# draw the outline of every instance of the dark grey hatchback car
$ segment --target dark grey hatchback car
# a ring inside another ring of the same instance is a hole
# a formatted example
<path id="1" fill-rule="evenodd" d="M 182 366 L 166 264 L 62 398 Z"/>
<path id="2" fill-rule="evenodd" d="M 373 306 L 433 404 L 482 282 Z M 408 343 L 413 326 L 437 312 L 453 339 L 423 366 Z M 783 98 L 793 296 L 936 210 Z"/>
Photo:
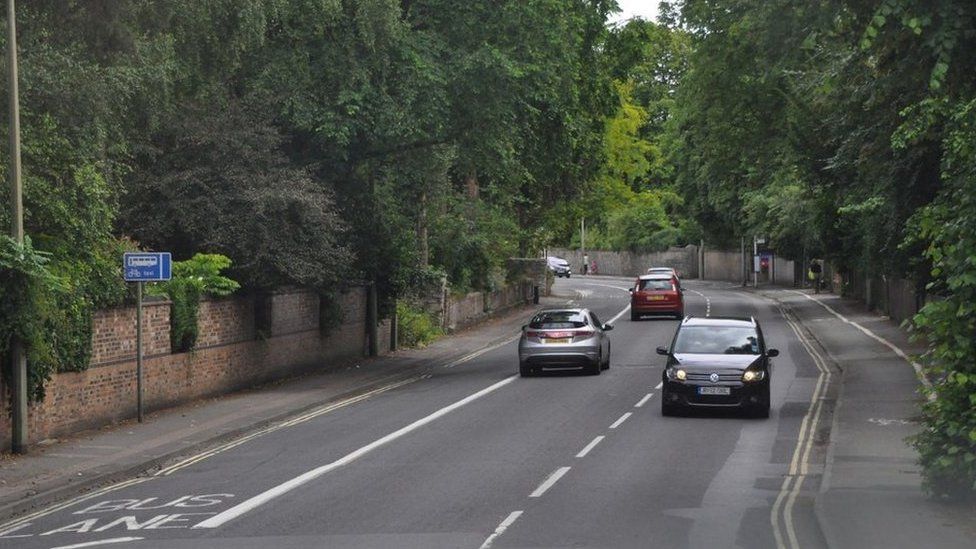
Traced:
<path id="1" fill-rule="evenodd" d="M 668 357 L 662 375 L 663 382 L 661 398 L 663 415 L 668 416 L 692 408 L 716 409 L 727 408 L 740 408 L 764 419 L 770 415 L 770 384 L 771 358 L 778 355 L 778 350 L 766 347 L 761 328 L 755 318 L 723 317 L 709 317 L 705 318 L 687 317 L 680 324 L 669 348 L 657 347 L 657 353 Z"/>

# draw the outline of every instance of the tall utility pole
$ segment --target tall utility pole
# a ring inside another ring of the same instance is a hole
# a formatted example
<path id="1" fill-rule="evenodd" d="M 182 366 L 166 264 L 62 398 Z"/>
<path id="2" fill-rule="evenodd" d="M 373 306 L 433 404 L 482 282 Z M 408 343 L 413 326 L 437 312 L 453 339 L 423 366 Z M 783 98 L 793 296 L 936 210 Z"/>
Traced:
<path id="1" fill-rule="evenodd" d="M 21 169 L 17 60 L 15 5 L 14 0 L 8 0 L 7 21 L 8 75 L 10 126 L 9 142 L 11 202 L 11 236 L 18 244 L 22 244 L 24 239 Z M 26 452 L 28 439 L 27 426 L 27 370 L 25 349 L 22 341 L 14 335 L 11 342 L 12 378 L 12 404 L 11 408 L 12 420 L 12 452 L 20 454 Z"/>
<path id="2" fill-rule="evenodd" d="M 753 240 L 753 251 L 752 266 L 754 287 L 758 289 L 758 277 L 759 271 L 757 263 L 758 251 L 758 237 L 754 235 Z"/>
<path id="3" fill-rule="evenodd" d="M 581 247 L 581 257 L 585 258 L 586 254 L 585 237 L 585 217 L 582 217 L 580 225 Z M 580 274 L 584 274 L 581 270 Z M 583 270 L 585 272 L 585 266 Z"/>
<path id="4" fill-rule="evenodd" d="M 740 255 L 742 262 L 742 286 L 745 287 L 747 286 L 748 272 L 748 268 L 746 255 L 745 242 L 744 235 L 740 239 Z"/>

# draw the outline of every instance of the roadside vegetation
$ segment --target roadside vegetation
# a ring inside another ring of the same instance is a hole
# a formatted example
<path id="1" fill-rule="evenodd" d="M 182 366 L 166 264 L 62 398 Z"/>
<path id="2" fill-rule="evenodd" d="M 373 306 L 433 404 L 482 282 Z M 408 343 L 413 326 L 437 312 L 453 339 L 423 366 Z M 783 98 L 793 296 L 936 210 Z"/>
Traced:
<path id="1" fill-rule="evenodd" d="M 617 4 L 612 0 L 203 0 L 80 2 L 34 0 L 18 4 L 26 231 L 31 240 L 23 248 L 0 236 L 0 355 L 15 332 L 28 343 L 32 397 L 43 397 L 43 383 L 55 372 L 87 368 L 93 311 L 132 300 L 118 272 L 122 250 L 169 250 L 181 262 L 203 253 L 227 257 L 226 277 L 252 293 L 287 286 L 314 288 L 328 298 L 345 280 L 374 281 L 386 314 L 421 281 L 446 276 L 453 290 L 492 289 L 505 281 L 505 258 L 531 255 L 548 246 L 578 246 L 580 219 L 587 219 L 587 247 L 643 252 L 705 240 L 711 246 L 737 246 L 741 239 L 763 234 L 781 257 L 826 257 L 838 270 L 912 279 L 933 298 L 915 319 L 916 333 L 930 345 L 926 359 L 938 397 L 923 409 L 924 431 L 915 439 L 932 493 L 970 498 L 976 485 L 976 35 L 976 7 L 967 0 L 790 1 L 696 0 L 662 3 L 659 22 L 634 20 L 612 28 L 604 22 Z M 173 330 L 179 347 L 193 347 L 192 328 Z M 403 336 L 421 342 L 432 332 L 418 316 L 417 329 Z M 0 226 L 9 226 L 9 210 L 2 208 Z M 2 155 L 0 175 L 7 177 L 8 158 Z"/>
<path id="2" fill-rule="evenodd" d="M 403 300 L 399 300 L 396 308 L 397 316 L 397 344 L 404 347 L 423 347 L 431 343 L 444 333 L 433 315 L 416 304 Z"/>
<path id="3" fill-rule="evenodd" d="M 742 0 L 690 0 L 663 7 L 663 21 L 690 34 L 692 52 L 676 94 L 668 130 L 676 186 L 687 210 L 713 245 L 737 246 L 740 238 L 766 234 L 777 253 L 791 258 L 826 257 L 841 272 L 908 278 L 930 299 L 914 320 L 916 335 L 928 343 L 927 374 L 935 381 L 935 400 L 922 408 L 923 431 L 912 442 L 919 451 L 927 488 L 935 495 L 972 499 L 976 490 L 976 199 L 976 4 L 962 0 L 909 0 L 794 2 L 753 2 Z"/>

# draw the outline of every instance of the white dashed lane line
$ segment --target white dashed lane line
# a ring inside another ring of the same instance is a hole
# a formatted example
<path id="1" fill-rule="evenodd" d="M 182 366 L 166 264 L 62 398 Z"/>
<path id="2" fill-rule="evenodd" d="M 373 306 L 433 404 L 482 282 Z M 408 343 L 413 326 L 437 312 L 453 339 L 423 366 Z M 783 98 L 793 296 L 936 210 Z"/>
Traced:
<path id="1" fill-rule="evenodd" d="M 611 425 L 610 425 L 609 429 L 615 429 L 625 422 L 632 414 L 631 412 L 626 412 L 628 413 L 623 414 L 620 418 Z"/>
<path id="2" fill-rule="evenodd" d="M 534 498 L 540 497 L 554 485 L 563 476 L 572 468 L 568 466 L 564 466 L 557 469 L 541 484 L 531 493 L 529 497 Z"/>
<path id="3" fill-rule="evenodd" d="M 653 393 L 648 393 L 648 394 L 644 396 L 641 400 L 636 403 L 634 407 L 637 408 L 643 407 L 650 399 L 653 395 Z"/>
<path id="4" fill-rule="evenodd" d="M 686 289 L 686 291 L 693 293 L 704 298 L 706 302 L 706 317 L 710 315 L 711 306 L 710 301 L 710 297 L 696 290 Z"/>
<path id="5" fill-rule="evenodd" d="M 576 455 L 576 458 L 582 458 L 586 456 L 594 447 L 602 441 L 605 437 L 601 435 L 596 437 Z"/>
<path id="6" fill-rule="evenodd" d="M 506 517 L 480 547 L 480 549 L 487 549 L 491 547 L 496 538 L 503 534 L 523 513 L 522 509 L 513 512 Z"/>
<path id="7" fill-rule="evenodd" d="M 658 390 L 662 388 L 663 384 L 663 382 L 659 382 L 655 387 L 656 390 Z"/>

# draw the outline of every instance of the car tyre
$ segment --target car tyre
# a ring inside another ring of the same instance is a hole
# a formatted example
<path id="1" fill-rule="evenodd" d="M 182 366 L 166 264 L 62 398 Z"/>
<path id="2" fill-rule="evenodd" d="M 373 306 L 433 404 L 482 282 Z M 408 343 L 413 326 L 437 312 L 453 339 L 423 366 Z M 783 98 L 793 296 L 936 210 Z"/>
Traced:
<path id="1" fill-rule="evenodd" d="M 752 411 L 752 415 L 757 418 L 764 419 L 769 418 L 770 414 L 771 401 L 770 396 L 770 389 L 767 383 L 762 392 L 762 400 Z"/>
<path id="2" fill-rule="evenodd" d="M 611 357 L 610 346 L 608 343 L 608 348 L 606 360 L 603 362 L 602 367 L 603 370 L 606 370 L 610 368 L 610 363 Z"/>
<path id="3" fill-rule="evenodd" d="M 589 368 L 589 375 L 600 375 L 603 369 L 603 364 L 602 351 L 601 354 L 596 361 L 591 364 Z"/>
<path id="4" fill-rule="evenodd" d="M 679 415 L 679 411 L 676 406 L 667 402 L 669 395 L 666 393 L 662 393 L 661 408 L 661 412 L 662 416 L 669 417 L 674 417 Z"/>
<path id="5" fill-rule="evenodd" d="M 631 311 L 630 317 L 631 321 L 639 321 L 640 319 L 640 315 L 637 313 L 633 311 Z"/>
<path id="6" fill-rule="evenodd" d="M 529 377 L 532 375 L 532 371 L 530 367 L 524 363 L 520 363 L 519 368 L 519 373 L 521 377 Z"/>

